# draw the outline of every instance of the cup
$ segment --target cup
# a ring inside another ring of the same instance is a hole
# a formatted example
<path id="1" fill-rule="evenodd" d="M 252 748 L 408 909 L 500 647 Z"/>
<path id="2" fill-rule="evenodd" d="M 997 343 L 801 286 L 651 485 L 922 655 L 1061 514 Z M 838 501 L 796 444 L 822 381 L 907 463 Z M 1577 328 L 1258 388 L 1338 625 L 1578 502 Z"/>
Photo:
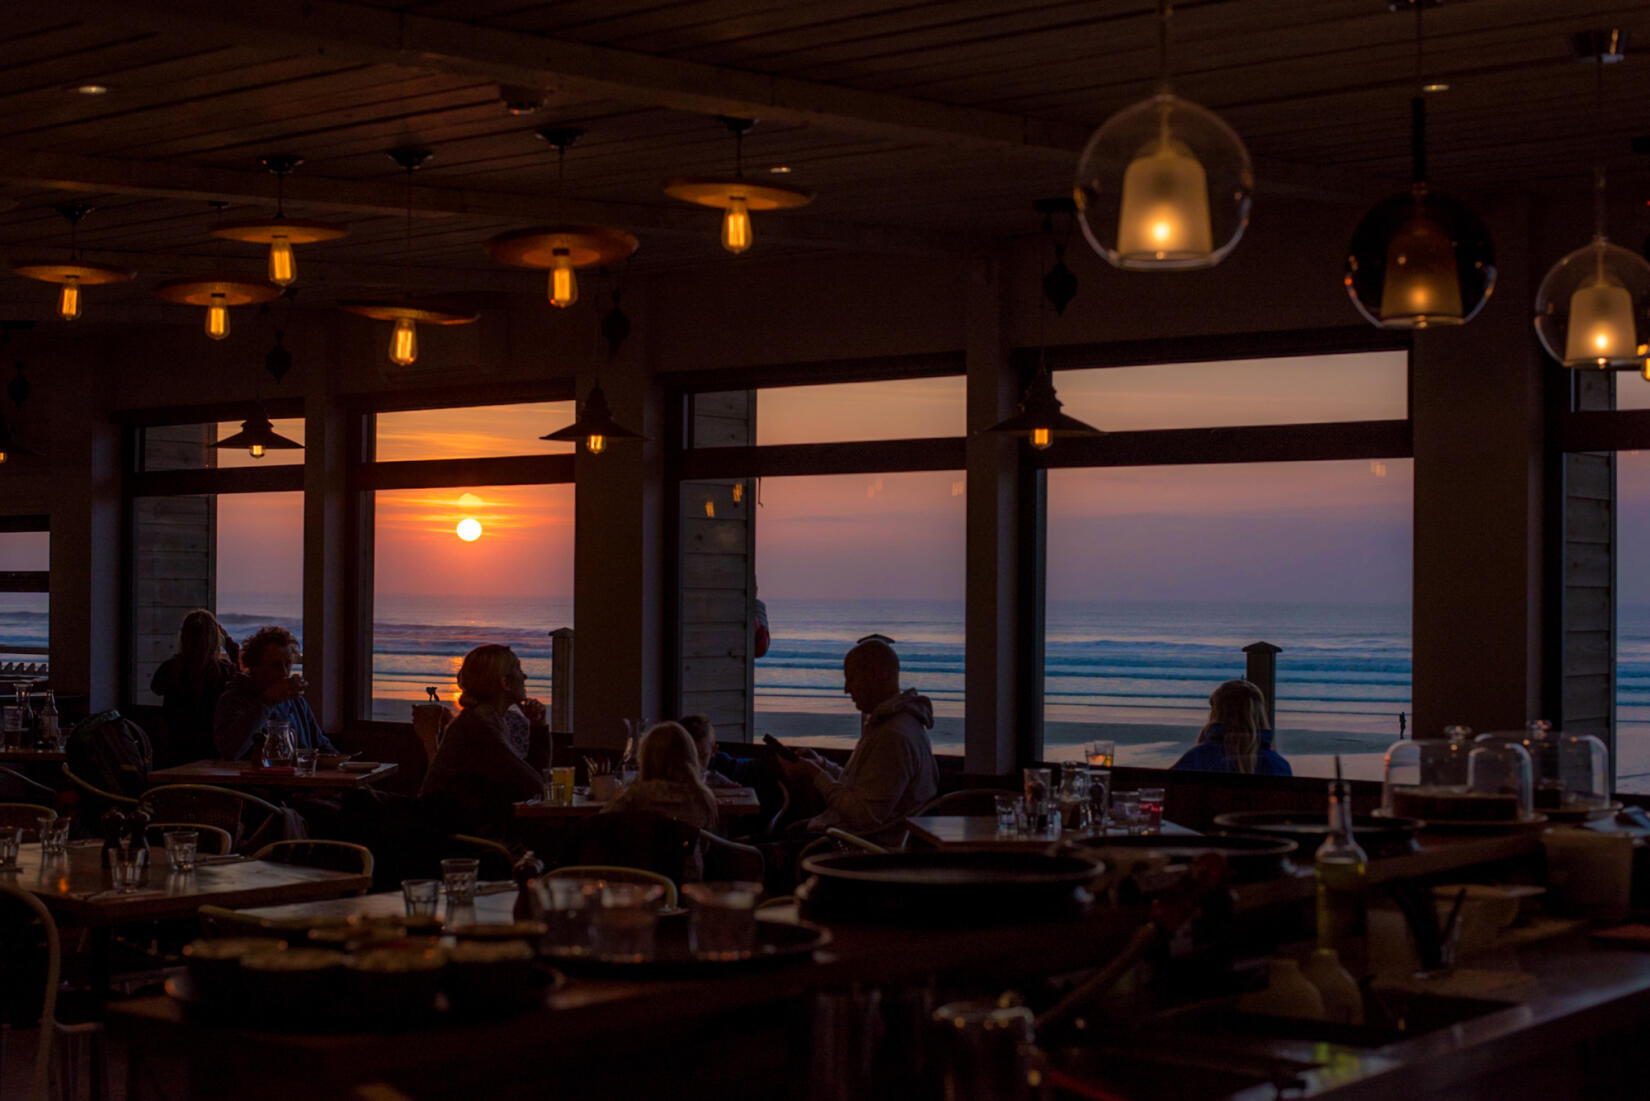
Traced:
<path id="1" fill-rule="evenodd" d="M 1028 831 L 1034 835 L 1041 836 L 1049 835 L 1058 836 L 1059 826 L 1058 807 L 1052 780 L 1052 770 L 1047 768 L 1027 768 L 1022 770 Z"/>
<path id="2" fill-rule="evenodd" d="M 435 917 L 442 883 L 435 879 L 408 879 L 401 882 L 404 899 L 405 915 L 411 917 Z"/>
<path id="3" fill-rule="evenodd" d="M 1112 772 L 1108 769 L 1089 767 L 1089 788 L 1092 822 L 1095 827 L 1103 827 L 1106 822 L 1109 806 L 1109 796 L 1112 783 Z"/>
<path id="4" fill-rule="evenodd" d="M 1062 770 L 1058 801 L 1062 830 L 1083 833 L 1089 832 L 1092 822 L 1092 813 L 1089 772 L 1085 769 L 1068 767 Z"/>
<path id="5" fill-rule="evenodd" d="M 694 956 L 715 960 L 735 960 L 749 958 L 754 950 L 756 928 L 755 911 L 762 894 L 761 884 L 745 881 L 693 883 L 684 885 L 682 891 L 689 904 L 689 947 Z"/>
<path id="6" fill-rule="evenodd" d="M 294 773 L 298 776 L 313 776 L 316 771 L 319 749 L 311 747 L 296 749 L 294 756 Z"/>
<path id="7" fill-rule="evenodd" d="M 593 801 L 600 803 L 609 802 L 616 798 L 623 788 L 617 776 L 610 774 L 591 775 L 589 786 L 590 796 Z"/>
<path id="8" fill-rule="evenodd" d="M 164 830 L 163 837 L 169 868 L 175 872 L 192 872 L 195 868 L 198 843 L 198 831 L 192 829 Z"/>
<path id="9" fill-rule="evenodd" d="M 1085 761 L 1092 768 L 1098 768 L 1109 769 L 1114 767 L 1115 761 L 1115 741 L 1097 741 L 1088 744 L 1085 749 Z"/>
<path id="10" fill-rule="evenodd" d="M 48 818 L 42 815 L 37 820 L 42 856 L 60 856 L 66 853 L 67 841 L 71 820 L 67 817 Z"/>
<path id="11" fill-rule="evenodd" d="M 997 819 L 997 829 L 999 833 L 1014 834 L 1021 832 L 1021 824 L 1024 819 L 1023 798 L 1017 794 L 1006 793 L 994 796 L 994 802 Z"/>
<path id="12" fill-rule="evenodd" d="M 541 917 L 547 928 L 547 942 L 554 948 L 568 954 L 585 955 L 590 951 L 589 915 L 593 908 L 600 905 L 601 880 L 572 876 L 545 876 L 538 880 Z"/>
<path id="13" fill-rule="evenodd" d="M 17 870 L 18 858 L 22 832 L 21 828 L 13 826 L 0 826 L 0 872 Z"/>
<path id="14" fill-rule="evenodd" d="M 1116 792 L 1111 798 L 1112 815 L 1111 822 L 1126 835 L 1135 836 L 1141 833 L 1143 824 L 1139 792 Z"/>
<path id="15" fill-rule="evenodd" d="M 659 904 L 664 895 L 663 885 L 619 882 L 604 882 L 600 889 L 599 906 L 589 913 L 592 952 L 606 959 L 630 962 L 640 962 L 651 958 L 654 953 Z"/>
<path id="16" fill-rule="evenodd" d="M 143 867 L 141 851 L 123 847 L 113 857 L 110 864 L 110 872 L 111 886 L 120 893 L 134 892 L 139 888 Z"/>
<path id="17" fill-rule="evenodd" d="M 441 861 L 443 880 L 449 908 L 473 905 L 480 860 L 473 858 L 448 858 Z"/>
<path id="18" fill-rule="evenodd" d="M 576 768 L 570 766 L 551 768 L 551 793 L 550 804 L 557 806 L 572 806 Z"/>
<path id="19" fill-rule="evenodd" d="M 1142 832 L 1154 835 L 1160 833 L 1166 793 L 1164 787 L 1139 788 L 1138 794 L 1140 814 L 1143 822 Z"/>

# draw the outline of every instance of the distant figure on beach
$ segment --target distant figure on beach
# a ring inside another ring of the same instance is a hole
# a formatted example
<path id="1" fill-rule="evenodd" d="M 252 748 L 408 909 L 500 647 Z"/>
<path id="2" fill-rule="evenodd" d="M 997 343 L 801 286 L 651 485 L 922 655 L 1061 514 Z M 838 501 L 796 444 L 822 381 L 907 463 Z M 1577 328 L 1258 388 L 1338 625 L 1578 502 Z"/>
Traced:
<path id="1" fill-rule="evenodd" d="M 185 614 L 180 625 L 177 652 L 160 665 L 151 679 L 151 690 L 162 698 L 168 763 L 184 763 L 218 756 L 213 734 L 215 707 L 226 686 L 236 676 L 239 648 L 208 609 L 196 609 Z"/>
<path id="2" fill-rule="evenodd" d="M 1177 770 L 1220 772 L 1289 776 L 1293 774 L 1290 765 L 1273 747 L 1274 733 L 1268 727 L 1265 700 L 1258 687 L 1247 679 L 1225 681 L 1211 694 L 1209 718 L 1200 732 L 1196 744 L 1171 767 Z"/>
<path id="3" fill-rule="evenodd" d="M 900 690 L 900 662 L 893 648 L 879 638 L 869 638 L 850 649 L 844 660 L 845 689 L 862 715 L 860 736 L 846 766 L 836 766 L 806 748 L 798 750 L 798 761 L 776 761 L 793 790 L 810 785 L 826 803 L 826 809 L 808 821 L 809 830 L 820 832 L 835 826 L 880 843 L 897 845 L 905 834 L 905 817 L 938 793 L 938 773 L 927 731 L 933 724 L 932 702 L 912 689 Z"/>

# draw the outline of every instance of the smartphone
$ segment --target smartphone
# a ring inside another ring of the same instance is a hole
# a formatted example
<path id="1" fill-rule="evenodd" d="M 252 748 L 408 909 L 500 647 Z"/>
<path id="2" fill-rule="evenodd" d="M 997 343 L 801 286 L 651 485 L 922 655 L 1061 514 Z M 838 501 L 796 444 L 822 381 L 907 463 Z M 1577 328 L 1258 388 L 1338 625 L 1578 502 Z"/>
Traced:
<path id="1" fill-rule="evenodd" d="M 763 742 L 779 756 L 788 761 L 797 761 L 799 757 L 796 751 L 786 746 L 769 733 L 763 735 Z"/>

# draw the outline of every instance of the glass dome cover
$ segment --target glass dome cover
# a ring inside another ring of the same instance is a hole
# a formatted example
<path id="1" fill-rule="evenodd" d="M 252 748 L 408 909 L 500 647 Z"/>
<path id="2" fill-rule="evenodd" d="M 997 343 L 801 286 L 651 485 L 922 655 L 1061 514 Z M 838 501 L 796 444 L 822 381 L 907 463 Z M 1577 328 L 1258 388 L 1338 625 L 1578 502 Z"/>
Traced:
<path id="1" fill-rule="evenodd" d="M 1091 246 L 1110 263 L 1125 270 L 1188 270 L 1215 266 L 1235 247 L 1248 223 L 1254 182 L 1250 158 L 1239 136 L 1216 114 L 1164 90 L 1111 116 L 1090 138 L 1079 160 L 1074 187 L 1079 222 Z"/>
<path id="2" fill-rule="evenodd" d="M 1600 739 L 1588 734 L 1570 734 L 1555 730 L 1545 719 L 1528 723 L 1524 731 L 1487 732 L 1478 739 L 1510 742 L 1522 746 L 1530 756 L 1533 776 L 1533 808 L 1537 811 L 1562 810 L 1583 810 L 1607 805 L 1610 801 L 1610 770 L 1608 749 Z"/>
<path id="3" fill-rule="evenodd" d="M 1519 741 L 1484 735 L 1477 739 L 1468 755 L 1468 790 L 1473 797 L 1510 797 L 1516 800 L 1516 815 L 1497 816 L 1521 821 L 1529 819 L 1533 814 L 1534 796 L 1533 766 L 1530 754 Z"/>
<path id="4" fill-rule="evenodd" d="M 1477 314 L 1493 292 L 1497 272 L 1493 246 L 1487 228 L 1466 206 L 1419 183 L 1371 208 L 1357 226 L 1349 245 L 1343 282 L 1356 308 L 1365 319 L 1380 328 L 1405 329 L 1464 324 Z"/>
<path id="5" fill-rule="evenodd" d="M 1472 731 L 1465 726 L 1448 726 L 1442 738 L 1408 739 L 1391 744 L 1385 755 L 1382 809 L 1388 815 L 1402 815 L 1405 809 L 1395 805 L 1405 793 L 1417 793 L 1424 790 L 1463 793 L 1467 791 L 1467 759 L 1472 746 Z"/>

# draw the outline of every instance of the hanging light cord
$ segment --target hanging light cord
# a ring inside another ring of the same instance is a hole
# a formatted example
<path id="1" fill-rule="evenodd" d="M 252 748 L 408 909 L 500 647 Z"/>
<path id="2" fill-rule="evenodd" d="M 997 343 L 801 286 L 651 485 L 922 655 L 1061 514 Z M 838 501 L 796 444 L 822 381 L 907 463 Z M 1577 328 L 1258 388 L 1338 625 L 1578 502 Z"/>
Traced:
<path id="1" fill-rule="evenodd" d="M 403 253 L 403 295 L 410 298 L 410 266 L 413 217 L 413 190 L 412 181 L 415 167 L 409 163 L 405 170 L 405 207 Z"/>
<path id="2" fill-rule="evenodd" d="M 1606 151 L 1603 85 L 1604 59 L 1606 44 L 1601 40 L 1595 51 L 1595 107 L 1594 198 L 1595 236 L 1600 240 L 1605 239 L 1606 210 Z"/>
<path id="3" fill-rule="evenodd" d="M 283 171 L 277 171 L 277 210 L 276 219 L 284 219 L 284 182 L 286 173 Z"/>
<path id="4" fill-rule="evenodd" d="M 740 129 L 735 129 L 736 149 L 736 178 L 743 179 L 743 172 L 742 150 L 744 135 L 744 131 Z"/>
<path id="5" fill-rule="evenodd" d="M 1167 93 L 1170 87 L 1170 25 L 1172 17 L 1172 6 L 1169 0 L 1158 0 L 1158 49 L 1159 71 L 1159 93 Z"/>

